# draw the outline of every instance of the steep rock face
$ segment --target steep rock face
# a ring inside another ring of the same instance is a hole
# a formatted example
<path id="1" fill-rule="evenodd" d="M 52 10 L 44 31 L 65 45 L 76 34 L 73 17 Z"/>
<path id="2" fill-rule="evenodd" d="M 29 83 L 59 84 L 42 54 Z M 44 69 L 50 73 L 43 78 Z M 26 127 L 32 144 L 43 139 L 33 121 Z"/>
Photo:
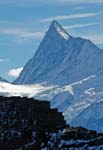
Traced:
<path id="1" fill-rule="evenodd" d="M 21 74 L 19 78 L 14 82 L 20 84 L 26 83 L 30 83 L 46 81 L 48 80 L 48 77 L 50 77 L 49 73 L 53 71 L 54 72 L 56 65 L 60 65 L 59 64 L 63 59 L 64 53 L 66 53 L 62 50 L 63 48 L 63 46 L 65 46 L 67 41 L 69 37 L 69 36 L 56 21 L 53 21 L 46 34 L 37 51 L 33 58 L 25 65 L 24 69 Z M 60 34 L 64 34 L 63 36 Z M 58 55 L 58 60 L 57 58 Z"/>
<path id="2" fill-rule="evenodd" d="M 61 85 L 67 85 L 67 84 L 75 82 L 79 80 L 87 77 L 90 75 L 96 74 L 99 72 L 103 71 L 103 51 L 98 48 L 90 41 L 79 37 L 75 38 L 70 35 L 62 28 L 60 24 L 59 24 L 55 21 L 53 21 L 49 28 L 49 29 L 46 34 L 38 49 L 33 58 L 30 59 L 28 63 L 24 66 L 24 68 L 19 77 L 16 81 L 13 82 L 16 84 L 29 84 L 45 82 Z"/>

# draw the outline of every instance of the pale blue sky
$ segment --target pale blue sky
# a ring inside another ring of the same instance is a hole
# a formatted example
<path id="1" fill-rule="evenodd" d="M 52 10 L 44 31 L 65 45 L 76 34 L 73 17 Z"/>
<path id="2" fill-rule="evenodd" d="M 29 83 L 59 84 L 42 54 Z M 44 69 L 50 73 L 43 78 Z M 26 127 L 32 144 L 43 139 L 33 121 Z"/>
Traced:
<path id="1" fill-rule="evenodd" d="M 74 36 L 79 36 L 91 39 L 94 43 L 101 47 L 103 47 L 103 0 L 85 0 L 71 0 L 46 0 L 48 1 L 42 0 L 1 0 L 0 3 L 0 76 L 5 78 L 9 80 L 11 80 L 15 79 L 9 75 L 15 73 L 16 74 L 19 70 L 15 70 L 16 68 L 23 67 L 23 66 L 34 54 L 37 49 L 37 48 L 45 33 L 45 32 L 53 19 L 57 20 L 61 25 L 65 27 L 69 34 L 73 35 Z M 11 69 L 14 69 L 14 70 L 11 71 Z"/>

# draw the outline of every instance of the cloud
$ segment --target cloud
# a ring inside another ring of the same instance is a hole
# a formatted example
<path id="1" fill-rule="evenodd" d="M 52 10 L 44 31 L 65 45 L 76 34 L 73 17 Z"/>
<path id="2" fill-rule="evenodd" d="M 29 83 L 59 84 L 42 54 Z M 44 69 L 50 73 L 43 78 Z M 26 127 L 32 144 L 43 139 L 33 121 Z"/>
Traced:
<path id="1" fill-rule="evenodd" d="M 64 20 L 73 19 L 80 18 L 93 17 L 98 15 L 102 13 L 103 12 L 98 12 L 94 13 L 82 13 L 69 15 L 55 16 L 50 17 L 42 19 L 41 22 L 50 22 L 54 20 Z"/>
<path id="2" fill-rule="evenodd" d="M 24 32 L 23 34 L 22 32 L 20 36 L 26 38 L 30 38 L 34 37 L 38 38 L 43 37 L 44 33 L 45 32 Z"/>
<path id="3" fill-rule="evenodd" d="M 18 68 L 9 70 L 8 75 L 12 77 L 18 77 L 23 69 L 23 67 Z"/>
<path id="4" fill-rule="evenodd" d="M 12 36 L 16 36 L 22 38 L 38 38 L 43 37 L 44 33 L 42 32 L 35 32 L 23 31 L 20 29 L 10 29 L 6 28 L 4 29 L 0 29 L 0 34 L 11 35 Z"/>
<path id="5" fill-rule="evenodd" d="M 10 60 L 8 59 L 0 59 L 0 62 L 8 62 Z"/>
<path id="6" fill-rule="evenodd" d="M 75 10 L 82 10 L 88 8 L 85 6 L 79 6 L 75 7 Z"/>
<path id="7" fill-rule="evenodd" d="M 101 23 L 97 22 L 93 22 L 91 23 L 79 24 L 77 24 L 69 26 L 64 26 L 65 29 L 72 29 L 85 27 L 98 25 Z"/>

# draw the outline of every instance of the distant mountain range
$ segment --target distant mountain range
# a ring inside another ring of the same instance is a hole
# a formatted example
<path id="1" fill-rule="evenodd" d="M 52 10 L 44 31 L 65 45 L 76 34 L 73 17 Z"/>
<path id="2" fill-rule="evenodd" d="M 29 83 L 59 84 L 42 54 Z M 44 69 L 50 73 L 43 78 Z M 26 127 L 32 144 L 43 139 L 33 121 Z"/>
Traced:
<path id="1" fill-rule="evenodd" d="M 36 97 L 41 100 L 42 99 L 51 101 L 52 107 L 58 107 L 58 109 L 64 113 L 66 121 L 74 126 L 82 126 L 99 131 L 103 131 L 103 99 L 103 50 L 100 49 L 94 44 L 89 40 L 84 39 L 79 37 L 74 37 L 68 34 L 57 21 L 53 21 L 48 30 L 44 38 L 35 54 L 28 62 L 24 67 L 20 75 L 13 83 L 18 85 L 7 84 L 5 83 L 0 83 L 0 94 L 7 95 L 15 95 L 32 97 Z M 28 85 L 22 85 L 26 83 Z"/>
<path id="2" fill-rule="evenodd" d="M 7 82 L 8 84 L 8 81 L 0 77 L 0 82 Z"/>

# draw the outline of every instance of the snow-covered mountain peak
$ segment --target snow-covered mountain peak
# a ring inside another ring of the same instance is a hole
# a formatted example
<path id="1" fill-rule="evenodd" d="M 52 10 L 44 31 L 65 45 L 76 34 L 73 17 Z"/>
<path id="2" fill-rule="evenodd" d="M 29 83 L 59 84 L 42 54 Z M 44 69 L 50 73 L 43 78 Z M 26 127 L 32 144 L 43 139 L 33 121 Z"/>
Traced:
<path id="1" fill-rule="evenodd" d="M 57 26 L 61 26 L 60 25 L 56 20 L 53 20 L 50 26 L 54 26 L 56 28 Z"/>
<path id="2" fill-rule="evenodd" d="M 62 27 L 58 22 L 54 20 L 51 24 L 47 33 L 52 34 L 57 34 L 55 35 L 59 34 L 60 36 L 61 37 L 65 39 L 66 40 L 67 40 L 71 37 L 70 36 Z"/>
<path id="3" fill-rule="evenodd" d="M 57 21 L 53 21 L 50 26 L 39 47 L 35 54 L 28 62 L 24 67 L 24 68 L 17 80 L 14 81 L 14 83 L 19 84 L 30 84 L 46 82 L 52 84 L 62 85 L 66 85 L 71 84 L 92 75 L 96 75 L 103 71 L 103 52 L 89 40 L 84 39 L 79 37 L 74 37 L 68 34 Z"/>

